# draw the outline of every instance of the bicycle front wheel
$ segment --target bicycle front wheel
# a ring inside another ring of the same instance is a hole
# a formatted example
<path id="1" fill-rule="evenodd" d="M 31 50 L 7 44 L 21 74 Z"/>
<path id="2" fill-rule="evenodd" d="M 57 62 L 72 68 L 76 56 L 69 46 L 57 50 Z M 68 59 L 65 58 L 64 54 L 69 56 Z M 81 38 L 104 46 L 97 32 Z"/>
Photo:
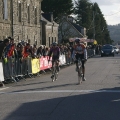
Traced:
<path id="1" fill-rule="evenodd" d="M 55 80 L 57 80 L 58 76 L 58 72 L 56 68 L 55 73 Z"/>
<path id="2" fill-rule="evenodd" d="M 56 81 L 55 80 L 55 66 L 53 66 L 52 71 L 52 82 Z"/>
<path id="3" fill-rule="evenodd" d="M 78 67 L 78 84 L 81 84 L 82 82 L 82 74 L 81 76 L 82 68 L 80 67 Z"/>

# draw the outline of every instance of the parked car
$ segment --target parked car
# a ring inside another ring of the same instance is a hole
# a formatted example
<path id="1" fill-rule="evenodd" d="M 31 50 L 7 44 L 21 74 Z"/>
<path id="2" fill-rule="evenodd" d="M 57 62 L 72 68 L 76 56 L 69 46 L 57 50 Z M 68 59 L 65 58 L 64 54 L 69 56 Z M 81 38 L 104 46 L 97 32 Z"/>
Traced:
<path id="1" fill-rule="evenodd" d="M 115 46 L 113 46 L 114 50 L 114 51 L 117 55 L 119 53 L 119 49 Z"/>
<path id="2" fill-rule="evenodd" d="M 114 58 L 114 49 L 112 45 L 108 44 L 104 45 L 103 46 L 101 49 L 101 57 L 106 56 L 113 56 Z"/>

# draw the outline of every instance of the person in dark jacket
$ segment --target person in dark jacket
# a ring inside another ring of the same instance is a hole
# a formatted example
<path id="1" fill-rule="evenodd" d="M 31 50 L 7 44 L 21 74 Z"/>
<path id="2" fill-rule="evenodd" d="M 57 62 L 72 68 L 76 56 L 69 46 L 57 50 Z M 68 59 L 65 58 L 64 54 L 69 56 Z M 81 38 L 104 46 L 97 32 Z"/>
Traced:
<path id="1" fill-rule="evenodd" d="M 0 43 L 0 60 L 2 57 L 2 53 L 3 55 L 4 49 L 7 48 L 5 47 L 9 45 L 9 39 L 5 39 L 4 41 Z"/>
<path id="2" fill-rule="evenodd" d="M 0 43 L 0 60 L 2 57 L 2 53 L 3 55 L 4 49 L 7 48 L 5 47 L 9 45 L 9 41 L 10 40 L 6 39 L 4 41 Z M 4 85 L 1 80 L 0 82 L 0 87 L 3 87 Z"/>

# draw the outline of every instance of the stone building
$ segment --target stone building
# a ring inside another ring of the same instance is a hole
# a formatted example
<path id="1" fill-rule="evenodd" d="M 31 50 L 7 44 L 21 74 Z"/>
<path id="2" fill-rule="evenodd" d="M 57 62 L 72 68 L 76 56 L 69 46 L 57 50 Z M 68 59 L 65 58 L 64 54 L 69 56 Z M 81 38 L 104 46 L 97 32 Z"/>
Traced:
<path id="1" fill-rule="evenodd" d="M 47 46 L 48 47 L 54 42 L 58 42 L 58 29 L 59 25 L 53 20 L 53 14 L 51 13 L 43 13 L 42 11 L 41 16 L 41 24 L 42 38 L 42 44 Z"/>
<path id="2" fill-rule="evenodd" d="M 42 0 L 0 0 L 0 6 L 1 4 L 0 11 L 0 36 L 2 40 L 4 37 L 11 36 L 16 39 L 14 40 L 17 42 L 23 40 L 32 44 L 37 44 L 37 45 L 41 44 L 41 40 L 40 33 L 41 29 L 40 26 L 41 8 L 41 4 Z"/>
<path id="3" fill-rule="evenodd" d="M 11 14 L 10 10 L 11 2 L 10 0 L 6 1 L 8 0 L 0 0 L 0 40 L 2 40 L 7 37 L 12 35 L 11 30 Z"/>

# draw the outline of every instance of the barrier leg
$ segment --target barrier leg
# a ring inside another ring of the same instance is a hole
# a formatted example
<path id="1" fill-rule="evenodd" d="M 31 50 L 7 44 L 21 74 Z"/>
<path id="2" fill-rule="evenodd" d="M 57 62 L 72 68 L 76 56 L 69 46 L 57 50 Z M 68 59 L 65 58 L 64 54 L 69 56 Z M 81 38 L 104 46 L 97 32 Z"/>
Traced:
<path id="1" fill-rule="evenodd" d="M 3 82 L 0 82 L 0 87 L 5 87 L 5 86 Z"/>
<path id="2" fill-rule="evenodd" d="M 43 69 L 42 71 L 45 73 L 46 73 Z"/>

